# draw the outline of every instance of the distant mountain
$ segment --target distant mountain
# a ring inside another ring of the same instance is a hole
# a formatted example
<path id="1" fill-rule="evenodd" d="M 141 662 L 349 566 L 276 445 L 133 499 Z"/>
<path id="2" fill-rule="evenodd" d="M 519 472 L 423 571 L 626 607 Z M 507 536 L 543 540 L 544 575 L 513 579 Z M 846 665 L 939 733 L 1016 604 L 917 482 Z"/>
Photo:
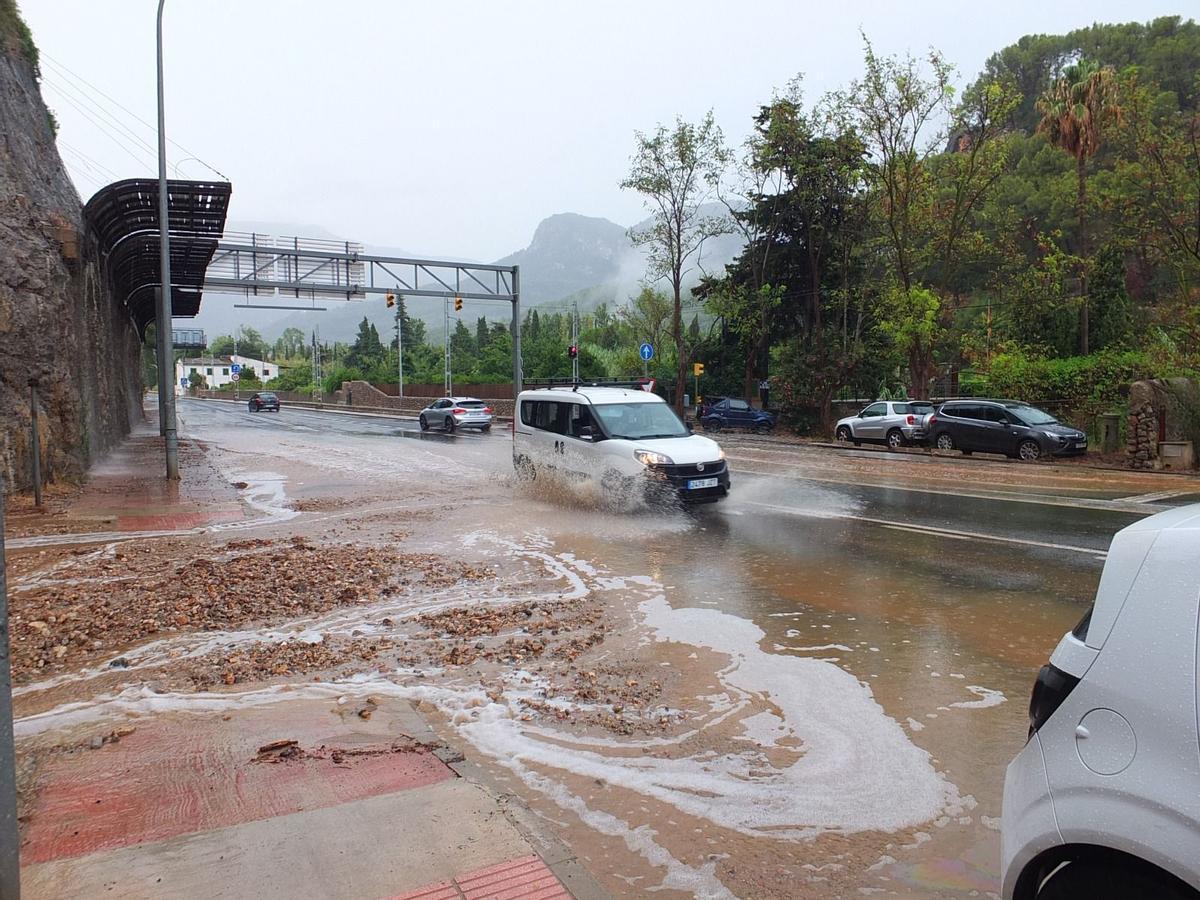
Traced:
<path id="1" fill-rule="evenodd" d="M 496 261 L 497 265 L 520 265 L 522 308 L 577 302 L 582 313 L 602 303 L 622 305 L 639 290 L 646 270 L 645 253 L 629 239 L 629 229 L 605 219 L 560 212 L 539 223 L 528 246 Z M 289 301 L 206 292 L 200 314 L 189 323 L 204 329 L 209 337 L 231 333 L 239 325 L 252 326 L 272 341 L 287 327 L 297 327 L 309 334 L 315 327 L 327 341 L 353 341 L 359 323 L 365 315 L 385 339 L 392 334 L 393 316 L 378 296 L 362 301 L 317 301 L 324 311 L 237 308 L 249 303 L 284 305 Z M 741 249 L 741 239 L 735 235 L 724 235 L 706 242 L 702 257 L 692 265 L 687 284 L 694 284 L 703 272 L 719 274 Z M 439 343 L 444 332 L 444 301 L 440 298 L 411 297 L 407 301 L 409 314 L 424 319 L 430 339 Z M 316 226 L 297 226 L 280 223 L 239 222 L 230 224 L 230 230 L 275 234 L 297 234 L 331 240 L 342 239 Z M 460 318 L 471 324 L 480 316 L 506 322 L 511 315 L 506 303 L 466 300 Z M 393 248 L 367 246 L 367 252 L 388 256 L 430 257 Z M 716 204 L 702 212 L 717 216 L 725 210 Z M 471 260 L 433 254 L 434 258 L 467 262 Z M 650 223 L 647 219 L 633 227 L 637 231 Z"/>
<path id="2" fill-rule="evenodd" d="M 522 300 L 532 305 L 560 299 L 576 291 L 617 279 L 623 266 L 632 262 L 631 257 L 636 255 L 625 228 L 606 219 L 561 212 L 545 219 L 538 225 L 529 246 L 496 261 L 497 265 L 520 265 Z"/>

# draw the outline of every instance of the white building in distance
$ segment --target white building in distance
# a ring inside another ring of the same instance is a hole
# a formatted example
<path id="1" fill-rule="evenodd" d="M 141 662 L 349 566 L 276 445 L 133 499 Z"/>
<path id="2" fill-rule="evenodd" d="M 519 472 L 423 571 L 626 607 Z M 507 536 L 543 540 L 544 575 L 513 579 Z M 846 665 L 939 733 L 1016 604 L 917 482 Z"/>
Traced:
<path id="1" fill-rule="evenodd" d="M 252 371 L 263 384 L 279 376 L 279 368 L 277 364 L 267 362 L 235 354 L 231 356 L 187 358 L 179 360 L 176 364 L 175 379 L 176 393 L 182 392 L 189 386 L 191 374 L 203 375 L 207 389 L 215 389 L 234 383 L 232 367 L 236 364 L 240 366 L 242 379 L 248 376 Z"/>

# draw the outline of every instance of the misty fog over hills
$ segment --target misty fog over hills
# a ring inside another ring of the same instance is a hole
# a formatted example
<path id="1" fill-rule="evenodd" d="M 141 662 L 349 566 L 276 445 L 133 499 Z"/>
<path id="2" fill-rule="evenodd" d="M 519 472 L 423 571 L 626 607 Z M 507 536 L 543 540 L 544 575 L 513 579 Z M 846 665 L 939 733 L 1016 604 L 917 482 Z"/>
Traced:
<path id="1" fill-rule="evenodd" d="M 603 303 L 622 305 L 640 289 L 646 266 L 644 253 L 630 240 L 627 228 L 605 219 L 572 213 L 558 213 L 540 222 L 527 246 L 500 259 L 495 264 L 521 266 L 522 307 L 566 307 L 573 299 L 584 313 Z M 194 319 L 179 319 L 176 324 L 203 328 L 209 340 L 220 334 L 229 334 L 240 325 L 252 326 L 272 341 L 287 327 L 297 327 L 309 334 L 316 327 L 324 341 L 352 341 L 364 315 L 384 335 L 391 334 L 393 317 L 380 296 L 360 301 L 317 300 L 315 305 L 325 311 L 307 311 L 236 308 L 237 303 L 310 305 L 312 301 L 258 296 L 251 298 L 205 291 L 200 312 Z M 226 234 L 245 233 L 296 236 L 334 241 L 347 239 L 319 226 L 272 222 L 238 221 L 230 223 Z M 739 235 L 724 235 L 706 242 L 702 257 L 689 275 L 689 283 L 696 283 L 702 271 L 720 273 L 742 248 Z M 408 313 L 426 320 L 430 337 L 439 342 L 443 331 L 443 301 L 439 298 L 407 298 Z M 507 322 L 510 316 L 508 303 L 467 300 L 460 316 L 470 324 L 480 316 Z M 469 262 L 462 257 L 365 244 L 366 252 L 386 256 L 433 258 Z M 725 210 L 716 205 L 705 213 L 719 215 Z M 648 219 L 633 226 L 635 230 L 646 226 Z"/>

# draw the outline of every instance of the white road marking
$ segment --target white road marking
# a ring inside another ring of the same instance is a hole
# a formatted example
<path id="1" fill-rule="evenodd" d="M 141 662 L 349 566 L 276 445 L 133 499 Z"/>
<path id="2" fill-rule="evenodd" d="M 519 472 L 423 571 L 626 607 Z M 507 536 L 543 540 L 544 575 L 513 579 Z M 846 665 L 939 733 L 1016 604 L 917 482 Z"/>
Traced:
<path id="1" fill-rule="evenodd" d="M 1019 494 L 1002 491 L 952 489 L 890 483 L 878 484 L 810 474 L 792 474 L 758 471 L 731 464 L 743 460 L 750 463 L 755 461 L 730 455 L 730 471 L 762 477 L 783 477 L 821 483 L 847 485 L 857 487 L 931 494 L 985 500 L 993 500 L 1074 508 L 1097 509 L 1146 515 L 1166 510 L 1170 507 L 1144 502 L 1133 503 L 1129 498 L 1112 500 L 1093 498 L 1076 498 L 1043 494 Z M 800 469 L 801 464 L 769 462 L 769 467 L 786 465 Z"/>
<path id="2" fill-rule="evenodd" d="M 982 541 L 1089 554 L 1101 559 L 1106 558 L 1108 551 L 1085 547 L 952 529 L 940 528 L 847 513 L 805 510 L 797 508 L 750 501 L 741 501 L 747 504 L 785 514 L 809 518 L 833 518 L 860 521 L 888 528 L 950 539 Z"/>
<path id="3" fill-rule="evenodd" d="M 1121 498 L 1122 502 L 1139 503 L 1151 503 L 1191 494 L 1200 494 L 1200 486 L 1193 486 L 1188 488 L 1176 489 Z"/>

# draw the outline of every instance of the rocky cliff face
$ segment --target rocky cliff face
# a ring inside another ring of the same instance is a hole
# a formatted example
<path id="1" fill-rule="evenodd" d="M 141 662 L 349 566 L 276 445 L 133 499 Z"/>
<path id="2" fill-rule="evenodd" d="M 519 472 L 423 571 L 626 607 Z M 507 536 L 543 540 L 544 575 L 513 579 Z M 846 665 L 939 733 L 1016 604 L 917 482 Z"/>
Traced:
<path id="1" fill-rule="evenodd" d="M 57 152 L 49 116 L 42 101 L 33 64 L 13 43 L 0 40 L 0 471 L 5 491 L 30 486 L 30 377 L 40 378 L 40 429 L 44 473 L 48 479 L 80 479 L 91 462 L 128 432 L 133 418 L 142 414 L 138 335 L 132 323 L 108 290 L 104 265 L 93 242 L 83 230 L 80 201 Z"/>

